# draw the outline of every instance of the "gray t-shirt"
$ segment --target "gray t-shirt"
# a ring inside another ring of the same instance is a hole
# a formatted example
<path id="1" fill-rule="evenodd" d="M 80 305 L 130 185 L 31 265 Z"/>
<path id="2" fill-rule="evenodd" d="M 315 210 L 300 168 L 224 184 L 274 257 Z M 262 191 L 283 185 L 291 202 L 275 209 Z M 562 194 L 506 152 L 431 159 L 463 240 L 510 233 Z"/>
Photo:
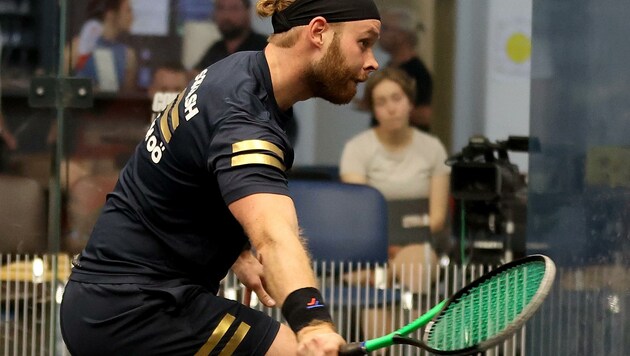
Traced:
<path id="1" fill-rule="evenodd" d="M 443 144 L 434 136 L 414 128 L 411 142 L 406 148 L 393 152 L 387 150 L 379 141 L 374 129 L 369 129 L 356 135 L 345 144 L 340 161 L 340 174 L 360 174 L 367 177 L 367 184 L 376 188 L 389 200 L 421 198 L 427 198 L 429 194 L 431 176 L 450 173 L 450 167 L 445 164 L 447 154 Z"/>

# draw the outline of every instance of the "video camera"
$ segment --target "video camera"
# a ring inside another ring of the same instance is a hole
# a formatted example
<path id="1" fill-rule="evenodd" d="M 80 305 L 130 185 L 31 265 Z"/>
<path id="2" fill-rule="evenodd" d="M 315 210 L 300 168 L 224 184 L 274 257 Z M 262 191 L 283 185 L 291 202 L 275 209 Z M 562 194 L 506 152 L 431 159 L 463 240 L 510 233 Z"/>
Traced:
<path id="1" fill-rule="evenodd" d="M 516 225 L 524 226 L 524 221 L 526 201 L 526 181 L 516 165 L 509 161 L 508 151 L 529 152 L 530 138 L 519 136 L 510 136 L 508 140 L 491 143 L 485 136 L 474 136 L 469 139 L 469 144 L 460 152 L 449 158 L 446 163 L 451 166 L 451 194 L 455 202 L 453 221 L 453 232 L 460 237 L 459 245 L 465 244 L 468 251 L 468 258 L 475 262 L 489 263 L 504 262 L 511 259 L 516 255 L 525 255 L 524 246 L 525 236 L 515 236 Z M 460 249 L 462 262 L 466 261 L 464 249 Z"/>
<path id="2" fill-rule="evenodd" d="M 451 192 L 454 199 L 485 201 L 495 200 L 513 194 L 518 190 L 525 186 L 517 167 L 509 161 L 508 151 L 516 151 L 527 152 L 529 145 L 529 137 L 510 136 L 507 141 L 498 141 L 492 144 L 485 136 L 474 136 L 469 139 L 469 144 L 459 153 L 449 158 L 446 163 L 452 166 L 451 177 Z"/>

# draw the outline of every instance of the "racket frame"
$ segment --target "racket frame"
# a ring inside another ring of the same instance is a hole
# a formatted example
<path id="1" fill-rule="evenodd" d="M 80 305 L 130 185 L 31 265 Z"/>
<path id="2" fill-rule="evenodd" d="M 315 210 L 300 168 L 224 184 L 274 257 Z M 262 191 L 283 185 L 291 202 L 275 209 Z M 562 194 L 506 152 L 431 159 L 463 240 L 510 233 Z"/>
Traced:
<path id="1" fill-rule="evenodd" d="M 441 355 L 467 355 L 479 353 L 492 347 L 498 344 L 512 335 L 525 324 L 530 317 L 537 311 L 546 298 L 552 287 L 555 279 L 556 269 L 555 264 L 549 257 L 539 254 L 524 257 L 504 264 L 481 276 L 472 282 L 463 287 L 445 301 L 443 307 L 438 314 L 427 323 L 423 338 L 421 347 L 430 352 Z M 536 292 L 531 299 L 523 309 L 502 331 L 483 341 L 477 344 L 467 348 L 457 350 L 447 351 L 434 349 L 427 344 L 427 341 L 432 329 L 440 318 L 448 309 L 449 305 L 455 303 L 471 290 L 477 287 L 483 283 L 508 270 L 515 268 L 521 265 L 531 263 L 536 261 L 541 262 L 545 264 L 545 268 L 544 275 L 538 287 Z"/>
<path id="2" fill-rule="evenodd" d="M 346 352 L 341 352 L 340 355 L 352 355 L 367 354 L 382 348 L 398 344 L 404 344 L 416 346 L 438 355 L 467 355 L 479 353 L 496 345 L 507 338 L 524 325 L 527 320 L 536 312 L 550 291 L 555 279 L 556 269 L 554 262 L 547 256 L 539 254 L 534 254 L 506 263 L 479 277 L 459 290 L 449 298 L 441 302 L 413 321 L 393 332 L 383 336 L 357 343 L 347 344 Z M 459 300 L 464 294 L 488 280 L 505 271 L 535 261 L 543 262 L 545 266 L 544 275 L 535 293 L 528 304 L 523 309 L 503 330 L 490 338 L 470 347 L 457 350 L 438 350 L 428 346 L 427 341 L 432 328 L 441 315 L 447 311 L 449 305 Z M 422 341 L 406 335 L 426 326 Z"/>

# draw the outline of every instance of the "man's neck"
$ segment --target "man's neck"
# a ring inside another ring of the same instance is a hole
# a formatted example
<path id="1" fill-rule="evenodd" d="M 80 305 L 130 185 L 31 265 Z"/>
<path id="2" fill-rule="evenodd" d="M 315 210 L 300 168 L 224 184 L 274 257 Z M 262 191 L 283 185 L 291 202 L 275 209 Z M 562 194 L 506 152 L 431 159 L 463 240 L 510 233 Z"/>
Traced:
<path id="1" fill-rule="evenodd" d="M 303 58 L 299 55 L 301 49 L 291 48 L 282 48 L 269 43 L 264 50 L 269 67 L 275 99 L 279 107 L 283 110 L 287 110 L 297 102 L 310 98 L 313 94 L 305 83 L 303 74 L 306 69 L 306 63 Z"/>
<path id="2" fill-rule="evenodd" d="M 116 40 L 119 34 L 119 32 L 113 24 L 104 23 L 101 37 L 106 40 L 112 42 Z"/>

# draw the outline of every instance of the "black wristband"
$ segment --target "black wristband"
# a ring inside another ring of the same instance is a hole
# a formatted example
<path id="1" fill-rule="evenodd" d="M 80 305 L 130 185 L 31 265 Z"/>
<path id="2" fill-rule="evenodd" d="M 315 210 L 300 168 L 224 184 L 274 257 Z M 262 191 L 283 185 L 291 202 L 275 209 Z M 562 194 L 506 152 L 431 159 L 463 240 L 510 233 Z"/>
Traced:
<path id="1" fill-rule="evenodd" d="M 326 322 L 332 324 L 332 318 L 326 305 L 324 304 L 322 296 L 318 289 L 311 287 L 307 287 L 296 290 L 289 294 L 285 300 L 282 307 L 282 313 L 292 330 L 296 333 L 303 328 L 315 321 Z"/>

